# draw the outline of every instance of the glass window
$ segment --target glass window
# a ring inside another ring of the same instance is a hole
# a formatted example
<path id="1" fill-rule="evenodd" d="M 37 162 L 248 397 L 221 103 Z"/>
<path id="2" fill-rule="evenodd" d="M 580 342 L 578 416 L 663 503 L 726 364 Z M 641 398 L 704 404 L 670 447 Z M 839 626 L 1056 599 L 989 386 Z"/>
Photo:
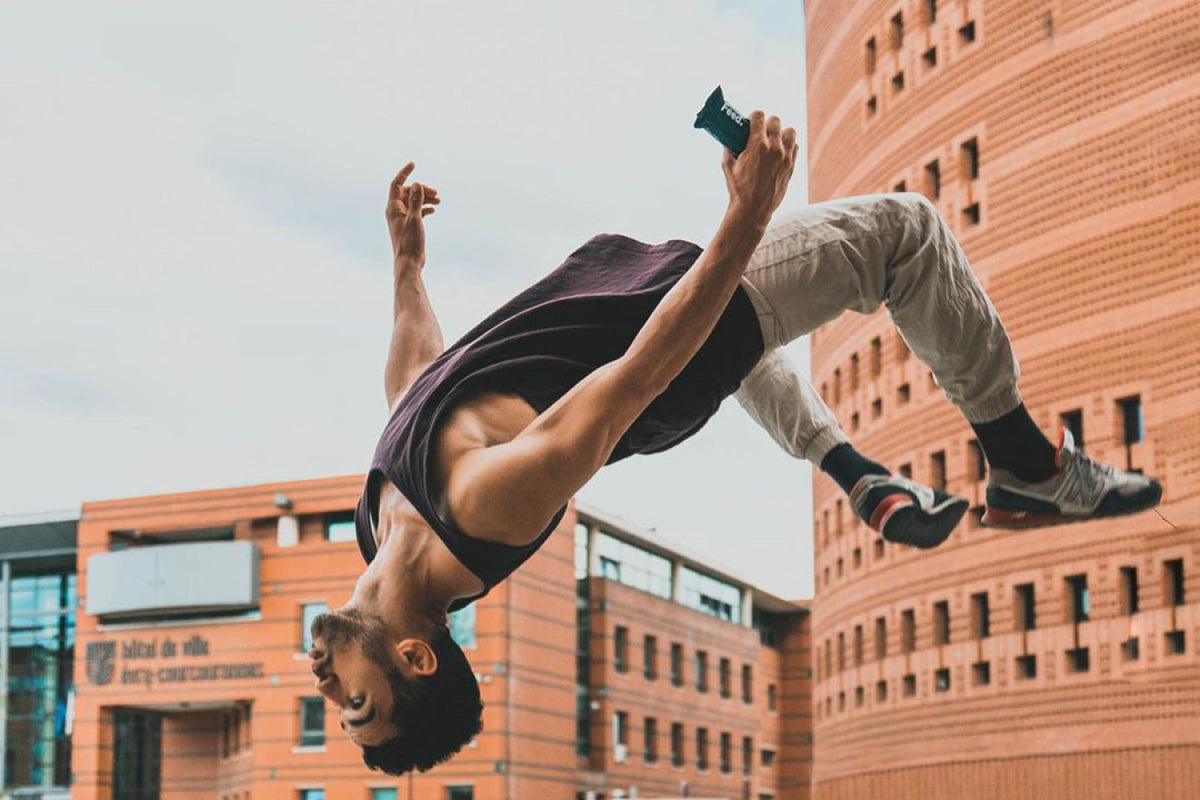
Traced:
<path id="1" fill-rule="evenodd" d="M 446 786 L 446 800 L 474 800 L 473 786 Z"/>
<path id="2" fill-rule="evenodd" d="M 1067 585 L 1069 603 L 1068 608 L 1068 622 L 1077 623 L 1088 621 L 1090 614 L 1090 601 L 1086 574 L 1066 576 L 1065 581 Z"/>
<path id="3" fill-rule="evenodd" d="M 644 676 L 647 680 L 655 680 L 657 677 L 657 641 L 655 636 L 648 634 L 644 636 L 643 652 L 644 660 L 643 668 Z"/>
<path id="4" fill-rule="evenodd" d="M 655 718 L 651 717 L 644 718 L 644 729 L 643 733 L 644 745 L 644 760 L 648 763 L 653 763 L 657 761 L 657 723 Z"/>
<path id="5" fill-rule="evenodd" d="M 624 626 L 616 626 L 614 634 L 614 668 L 619 672 L 624 672 L 628 670 L 628 629 Z"/>
<path id="6" fill-rule="evenodd" d="M 672 598 L 672 565 L 668 559 L 621 540 L 605 532 L 597 532 L 596 545 L 604 577 L 666 599 Z"/>
<path id="7" fill-rule="evenodd" d="M 741 589 L 734 585 L 699 572 L 686 566 L 680 566 L 680 602 L 686 606 L 734 623 L 739 623 L 741 616 Z"/>
<path id="8" fill-rule="evenodd" d="M 323 746 L 325 742 L 325 706 L 323 698 L 301 698 L 300 705 L 300 745 L 305 746 Z"/>
<path id="9" fill-rule="evenodd" d="M 326 539 L 331 542 L 343 542 L 356 541 L 357 535 L 353 512 L 339 512 L 341 513 L 326 515 L 325 526 Z"/>
<path id="10" fill-rule="evenodd" d="M 587 546 L 589 529 L 587 525 L 583 523 L 577 523 L 575 527 L 574 539 L 575 549 L 575 579 L 582 579 L 587 577 L 589 568 Z"/>
<path id="11" fill-rule="evenodd" d="M 370 800 L 397 800 L 398 796 L 397 789 L 390 787 L 375 787 L 370 789 Z"/>
<path id="12" fill-rule="evenodd" d="M 308 788 L 298 790 L 298 796 L 299 800 L 325 800 L 325 794 L 324 789 L 320 788 Z"/>
<path id="13" fill-rule="evenodd" d="M 7 729 L 8 743 L 7 778 L 9 786 L 70 784 L 70 736 L 66 734 L 67 708 L 73 685 L 76 595 L 74 574 L 52 574 L 14 576 L 9 585 L 10 618 L 9 631 L 9 670 L 7 708 Z"/>
<path id="14" fill-rule="evenodd" d="M 471 603 L 465 607 L 453 612 L 448 615 L 448 626 L 451 637 L 463 650 L 475 649 L 477 645 L 476 632 L 476 603 Z"/>
<path id="15" fill-rule="evenodd" d="M 677 643 L 671 643 L 671 681 L 674 686 L 682 686 L 684 681 L 683 674 L 683 648 L 681 644 Z"/>
<path id="16" fill-rule="evenodd" d="M 327 612 L 328 608 L 327 603 L 309 603 L 301 605 L 301 638 L 300 651 L 306 653 L 312 648 L 313 644 L 311 631 L 312 623 L 316 617 Z"/>
<path id="17" fill-rule="evenodd" d="M 627 712 L 621 711 L 615 711 L 613 717 L 613 725 L 614 745 L 628 746 L 628 716 Z"/>

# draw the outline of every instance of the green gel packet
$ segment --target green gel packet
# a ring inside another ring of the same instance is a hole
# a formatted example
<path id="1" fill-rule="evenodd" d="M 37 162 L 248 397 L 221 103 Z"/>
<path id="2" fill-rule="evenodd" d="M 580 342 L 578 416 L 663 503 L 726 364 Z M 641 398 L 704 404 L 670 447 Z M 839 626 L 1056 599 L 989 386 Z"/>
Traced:
<path id="1" fill-rule="evenodd" d="M 706 130 L 719 142 L 732 151 L 735 156 L 741 153 L 746 148 L 749 132 L 749 119 L 725 102 L 721 88 L 719 85 L 710 95 L 695 120 L 694 127 Z"/>

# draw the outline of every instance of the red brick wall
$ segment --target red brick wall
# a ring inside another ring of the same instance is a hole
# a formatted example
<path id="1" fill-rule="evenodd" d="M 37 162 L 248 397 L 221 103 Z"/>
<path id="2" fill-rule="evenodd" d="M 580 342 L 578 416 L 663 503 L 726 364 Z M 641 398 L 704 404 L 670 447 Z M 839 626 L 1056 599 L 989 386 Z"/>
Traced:
<path id="1" fill-rule="evenodd" d="M 679 796 L 685 781 L 691 796 L 741 798 L 745 782 L 749 781 L 751 798 L 765 792 L 780 799 L 808 797 L 808 699 L 806 614 L 788 615 L 778 648 L 765 647 L 755 629 L 727 622 L 614 581 L 590 578 L 592 694 L 599 706 L 593 711 L 591 767 L 607 777 L 593 786 L 609 796 L 613 788 L 637 787 L 639 796 Z M 614 761 L 612 720 L 618 710 L 628 714 L 628 760 L 622 764 Z M 617 625 L 628 629 L 628 670 L 617 671 L 613 640 Z M 657 678 L 650 680 L 643 675 L 645 634 L 657 637 Z M 649 764 L 645 758 L 644 718 L 657 719 L 657 761 Z M 671 724 L 682 723 L 684 733 L 683 766 L 673 766 L 671 755 Z M 683 645 L 683 684 L 675 687 L 671 679 L 671 643 Z M 700 770 L 697 764 L 696 737 L 700 726 L 708 729 L 708 769 Z M 697 691 L 696 652 L 707 652 L 707 692 Z M 731 771 L 720 771 L 721 733 L 731 734 Z M 749 776 L 743 773 L 742 742 L 745 735 L 753 739 L 753 759 Z M 730 661 L 730 697 L 722 697 L 720 689 L 720 659 Z M 742 701 L 742 666 L 751 666 L 751 703 Z M 774 713 L 767 709 L 767 685 L 776 684 L 780 703 Z M 775 763 L 762 766 L 762 748 L 775 750 Z"/>
<path id="2" fill-rule="evenodd" d="M 300 604 L 324 601 L 334 608 L 346 601 L 364 565 L 355 543 L 330 543 L 324 539 L 322 514 L 353 508 L 363 482 L 359 476 L 86 503 L 79 530 L 79 596 L 76 680 L 78 691 L 73 742 L 74 797 L 111 799 L 112 759 L 111 707 L 175 704 L 250 704 L 251 714 L 244 749 L 226 759 L 219 755 L 219 713 L 177 713 L 164 720 L 163 779 L 165 797 L 203 787 L 198 796 L 293 800 L 299 787 L 324 786 L 328 800 L 361 800 L 369 786 L 399 786 L 401 797 L 408 797 L 409 781 L 367 771 L 358 749 L 339 731 L 333 706 L 327 707 L 325 749 L 299 750 L 299 698 L 316 696 L 308 661 L 300 657 Z M 483 734 L 450 761 L 412 779 L 414 800 L 443 800 L 446 784 L 474 784 L 476 797 L 574 798 L 574 600 L 572 516 L 514 577 L 477 603 L 477 647 L 466 654 L 479 675 L 485 708 Z M 96 620 L 85 613 L 88 556 L 107 550 L 112 529 L 173 530 L 233 524 L 236 538 L 253 541 L 262 554 L 260 619 L 101 630 Z M 118 663 L 155 670 L 171 664 L 263 663 L 262 678 L 140 686 L 92 683 L 86 672 L 88 642 L 174 639 L 177 643 L 198 635 L 209 642 L 209 656 Z M 275 492 L 285 492 L 301 520 L 300 543 L 292 548 L 277 547 Z"/>
<path id="3" fill-rule="evenodd" d="M 1029 533 L 986 531 L 969 519 L 933 554 L 886 546 L 877 559 L 874 533 L 857 523 L 836 486 L 819 476 L 815 488 L 816 594 L 813 617 L 815 735 L 814 794 L 819 798 L 882 796 L 896 798 L 1073 796 L 1183 798 L 1193 795 L 1200 752 L 1200 418 L 1200 74 L 1200 6 L 1179 0 L 940 0 L 934 24 L 925 23 L 923 2 L 808 0 L 809 171 L 812 200 L 905 188 L 930 194 L 923 167 L 936 157 L 942 178 L 937 208 L 955 230 L 1011 333 L 1021 360 L 1023 397 L 1038 424 L 1053 432 L 1063 411 L 1082 408 L 1088 453 L 1125 465 L 1116 399 L 1141 395 L 1147 437 L 1132 449 L 1132 464 L 1165 480 L 1164 514 L 1177 528 L 1151 514 Z M 909 462 L 916 480 L 930 480 L 930 455 L 943 450 L 950 489 L 980 505 L 985 484 L 969 473 L 969 428 L 913 356 L 906 358 L 884 311 L 871 316 L 847 314 L 813 336 L 813 378 L 861 449 L 894 469 Z M 1064 576 L 1087 573 L 1092 619 L 1077 628 L 1066 622 Z M 1014 630 L 1013 586 L 1035 583 L 1039 627 L 1026 635 Z M 1163 602 L 1163 561 L 1179 558 L 1187 576 L 1185 606 L 1173 609 Z M 1121 566 L 1138 567 L 1141 611 L 1129 617 L 1118 606 Z M 970 639 L 970 595 L 989 595 L 991 637 Z M 932 643 L 932 605 L 950 604 L 950 644 Z M 960 165 L 961 144 L 972 136 L 979 142 L 980 174 L 971 180 Z M 900 614 L 915 611 L 917 639 L 913 654 L 900 652 Z M 1089 647 L 1089 671 L 1069 673 L 1065 651 L 1077 644 Z M 1036 654 L 1037 678 L 1016 680 L 1015 657 Z M 874 656 L 876 618 L 887 620 L 888 650 L 882 661 Z M 898 51 L 889 42 L 891 18 L 902 12 L 905 38 Z M 1140 637 L 1140 659 L 1124 661 L 1119 644 L 1131 635 Z M 1184 631 L 1185 652 L 1165 653 L 1166 631 Z M 972 663 L 989 661 L 991 684 L 972 685 Z M 882 374 L 869 372 L 873 338 L 882 340 Z M 865 43 L 874 35 L 878 49 L 874 73 L 866 69 Z M 854 664 L 854 629 L 864 628 L 864 662 Z M 850 358 L 859 355 L 860 386 L 847 386 Z M 950 691 L 934 690 L 937 669 L 949 669 Z M 903 696 L 903 675 L 916 677 L 915 696 Z M 979 202 L 980 222 L 971 225 L 963 209 Z M 845 640 L 845 667 L 838 669 L 838 634 Z M 969 20 L 975 24 L 973 43 L 959 32 Z M 886 700 L 875 699 L 879 680 L 889 686 Z M 896 91 L 893 77 L 903 70 L 905 87 Z M 936 67 L 921 57 L 936 47 Z M 843 381 L 835 403 L 835 369 Z"/>

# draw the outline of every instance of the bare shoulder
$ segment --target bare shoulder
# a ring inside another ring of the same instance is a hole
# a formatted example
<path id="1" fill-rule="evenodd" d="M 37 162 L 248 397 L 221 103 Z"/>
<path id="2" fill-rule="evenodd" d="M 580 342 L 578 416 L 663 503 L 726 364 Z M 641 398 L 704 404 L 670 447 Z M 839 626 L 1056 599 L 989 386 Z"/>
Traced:
<path id="1" fill-rule="evenodd" d="M 520 547 L 536 539 L 542 530 L 521 520 L 520 497 L 489 492 L 481 476 L 496 453 L 510 442 L 536 418 L 536 411 L 518 396 L 487 392 L 461 404 L 450 413 L 435 438 L 435 470 L 441 507 L 459 530 L 473 538 Z"/>

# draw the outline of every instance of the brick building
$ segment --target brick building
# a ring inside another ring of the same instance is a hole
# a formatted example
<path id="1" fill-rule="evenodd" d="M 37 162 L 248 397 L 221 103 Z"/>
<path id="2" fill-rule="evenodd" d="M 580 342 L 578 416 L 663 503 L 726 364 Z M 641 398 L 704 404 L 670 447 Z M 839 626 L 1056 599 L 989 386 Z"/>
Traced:
<path id="1" fill-rule="evenodd" d="M 488 800 L 535 798 L 546 800 L 687 797 L 759 800 L 808 797 L 811 754 L 807 605 L 785 601 L 596 509 L 575 505 L 535 557 L 482 600 L 454 614 L 449 627 L 476 669 L 485 705 L 483 733 L 449 762 L 423 774 L 397 779 L 368 771 L 316 691 L 306 656 L 308 621 L 347 598 L 362 567 L 350 514 L 362 485 L 361 475 L 85 503 L 81 514 L 0 522 L 0 581 L 15 612 L 4 627 L 4 666 L 41 689 L 11 695 L 5 722 L 9 769 L 6 787 L 68 787 L 75 800 L 209 797 L 224 800 Z"/>
<path id="2" fill-rule="evenodd" d="M 887 315 L 845 315 L 813 336 L 813 381 L 863 450 L 892 468 L 970 498 L 974 511 L 938 551 L 922 553 L 886 545 L 856 520 L 833 483 L 820 477 L 815 488 L 814 711 L 814 796 L 818 798 L 1097 797 L 1195 798 L 1200 769 L 1200 314 L 1200 5 L 1187 0 L 808 0 L 809 170 L 812 200 L 873 192 L 918 191 L 929 197 L 956 232 L 1016 343 L 1026 404 L 1044 431 L 1069 426 L 1090 454 L 1164 479 L 1163 520 L 1153 513 L 1031 532 L 1003 532 L 978 527 L 986 471 L 970 429 L 896 334 Z"/>

